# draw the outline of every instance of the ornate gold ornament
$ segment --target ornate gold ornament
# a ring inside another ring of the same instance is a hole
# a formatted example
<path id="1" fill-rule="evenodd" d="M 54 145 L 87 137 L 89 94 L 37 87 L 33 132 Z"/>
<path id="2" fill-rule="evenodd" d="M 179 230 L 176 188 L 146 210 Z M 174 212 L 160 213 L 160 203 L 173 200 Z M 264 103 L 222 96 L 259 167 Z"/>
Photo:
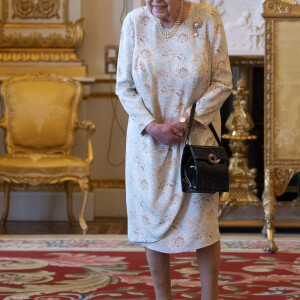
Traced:
<path id="1" fill-rule="evenodd" d="M 69 0 L 2 0 L 2 20 L 0 20 L 0 62 L 9 63 L 49 63 L 80 63 L 81 61 L 74 50 L 82 43 L 84 35 L 83 26 L 83 19 L 79 19 L 74 22 L 69 21 Z M 78 72 L 81 73 L 81 66 L 77 64 Z"/>
<path id="2" fill-rule="evenodd" d="M 70 22 L 66 25 L 66 35 L 64 36 L 60 33 L 54 32 L 50 34 L 45 36 L 41 33 L 37 31 L 34 31 L 27 35 L 24 35 L 22 32 L 18 31 L 9 34 L 5 34 L 3 24 L 0 23 L 0 49 L 7 48 L 70 48 L 74 48 L 78 47 L 81 43 L 83 39 L 83 19 L 80 19 L 75 22 L 76 23 Z"/>
<path id="3" fill-rule="evenodd" d="M 264 10 L 263 17 L 271 16 L 275 17 L 276 16 L 287 16 L 285 15 L 293 16 L 297 16 L 297 14 L 300 10 L 299 6 L 297 2 L 293 0 L 266 0 L 263 5 L 264 6 Z"/>
<path id="4" fill-rule="evenodd" d="M 59 18 L 59 11 L 58 13 L 60 1 L 58 0 L 39 0 L 35 2 L 34 0 L 12 0 L 12 5 L 14 13 L 12 16 L 12 18 L 31 19 L 31 18 L 36 19 L 48 19 L 56 17 Z"/>
<path id="5" fill-rule="evenodd" d="M 300 22 L 300 6 L 294 1 L 266 0 L 264 3 L 264 11 L 263 15 L 265 19 L 266 27 L 265 70 L 264 137 L 265 185 L 263 195 L 263 202 L 265 214 L 265 230 L 267 234 L 267 241 L 264 251 L 271 253 L 276 252 L 278 249 L 274 240 L 274 227 L 276 200 L 276 196 L 282 195 L 285 191 L 288 184 L 293 176 L 300 171 L 300 155 L 296 144 L 297 140 L 296 136 L 299 126 L 297 124 L 295 130 L 288 119 L 293 119 L 290 107 L 295 107 L 293 104 L 293 97 L 288 99 L 283 90 L 291 90 L 290 80 L 285 86 L 281 86 L 282 78 L 292 77 L 297 75 L 286 74 L 289 68 L 298 61 L 298 57 L 297 53 L 299 46 L 299 39 L 296 31 L 289 36 L 285 33 L 295 29 L 291 29 Z M 289 53 L 277 51 L 284 46 L 289 48 Z M 285 101 L 284 107 L 288 109 L 282 111 L 281 103 Z M 291 149 L 296 149 L 287 155 L 284 154 Z M 294 43 L 294 47 L 289 47 L 289 41 Z M 294 94 L 299 94 L 299 90 L 293 90 Z M 284 136 L 286 141 L 281 141 Z M 291 62 L 286 62 L 288 58 Z"/>
<path id="6" fill-rule="evenodd" d="M 63 28 L 69 21 L 69 0 L 2 0 L 2 22 L 6 28 L 14 28 L 31 27 L 40 28 L 40 26 L 49 28 L 52 27 L 59 27 Z M 33 22 L 27 22 L 31 20 Z"/>
<path id="7" fill-rule="evenodd" d="M 75 49 L 81 44 L 84 35 L 83 30 L 83 19 L 79 19 L 75 23 L 71 22 L 68 23 L 66 29 L 66 35 L 64 36 L 60 33 L 54 32 L 46 36 L 39 32 L 35 31 L 25 36 L 21 31 L 16 31 L 8 35 L 4 33 L 3 24 L 0 23 L 0 62 L 73 62 L 77 62 L 81 61 L 75 52 Z"/>
<path id="8" fill-rule="evenodd" d="M 249 134 L 254 125 L 250 114 L 245 112 L 246 102 L 245 97 L 249 92 L 245 90 L 245 84 L 242 79 L 237 82 L 237 90 L 232 91 L 236 98 L 233 102 L 234 110 L 229 117 L 226 123 L 226 127 L 230 133 L 223 135 L 223 138 L 229 140 L 229 146 L 232 152 L 232 156 L 229 162 L 229 169 L 230 179 L 229 192 L 223 193 L 220 202 L 219 217 L 227 210 L 236 205 L 253 205 L 251 204 L 260 205 L 260 200 L 256 195 L 257 193 L 255 179 L 257 171 L 256 169 L 249 169 L 248 164 L 248 159 L 247 155 L 248 151 L 248 142 L 251 140 L 256 139 L 256 136 Z"/>
<path id="9" fill-rule="evenodd" d="M 231 66 L 255 66 L 253 67 L 259 66 L 263 66 L 264 64 L 264 57 L 262 56 L 230 56 L 230 62 Z"/>
<path id="10" fill-rule="evenodd" d="M 48 49 L 42 50 L 33 49 L 15 50 L 0 50 L 0 62 L 57 62 L 77 62 L 81 61 L 77 56 L 74 50 L 70 49 L 65 50 L 55 51 L 55 49 L 51 50 L 46 50 Z"/>

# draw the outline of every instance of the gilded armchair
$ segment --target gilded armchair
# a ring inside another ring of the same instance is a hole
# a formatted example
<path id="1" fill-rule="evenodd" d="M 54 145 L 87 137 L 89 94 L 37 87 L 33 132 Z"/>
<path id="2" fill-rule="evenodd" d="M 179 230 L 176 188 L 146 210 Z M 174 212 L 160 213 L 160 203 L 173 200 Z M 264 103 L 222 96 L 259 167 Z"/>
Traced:
<path id="1" fill-rule="evenodd" d="M 0 156 L 0 179 L 4 181 L 4 194 L 5 202 L 2 219 L 2 224 L 6 222 L 9 212 L 11 184 L 19 184 L 32 185 L 64 183 L 66 189 L 68 218 L 71 223 L 75 222 L 72 207 L 72 182 L 77 182 L 81 190 L 81 205 L 79 215 L 79 222 L 84 234 L 87 230 L 87 225 L 84 216 L 89 186 L 90 165 L 93 159 L 91 138 L 95 128 L 94 124 L 88 121 L 78 121 L 78 112 L 80 103 L 82 99 L 82 88 L 79 82 L 64 76 L 53 74 L 44 74 L 43 73 L 14 77 L 3 82 L 1 89 L 5 112 L 3 117 L 0 121 L 0 126 L 4 129 L 6 137 L 6 153 Z M 87 159 L 72 155 L 72 149 L 74 142 L 74 134 L 76 129 L 87 129 Z"/>

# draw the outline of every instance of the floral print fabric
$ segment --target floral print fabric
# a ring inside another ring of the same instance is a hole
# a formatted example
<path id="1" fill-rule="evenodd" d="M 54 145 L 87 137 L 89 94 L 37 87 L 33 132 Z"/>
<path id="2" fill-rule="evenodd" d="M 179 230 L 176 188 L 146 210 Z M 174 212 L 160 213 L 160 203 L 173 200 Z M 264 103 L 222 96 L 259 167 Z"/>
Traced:
<path id="1" fill-rule="evenodd" d="M 198 122 L 193 125 L 190 142 L 194 144 L 211 145 L 217 144 L 207 125 L 212 122 L 220 135 L 220 108 L 231 92 L 232 81 L 225 36 L 221 18 L 216 8 L 203 4 L 191 3 L 189 15 L 172 38 L 167 39 L 159 32 L 154 19 L 146 7 L 138 8 L 127 15 L 123 24 L 120 42 L 117 76 L 116 92 L 129 117 L 127 133 L 126 156 L 126 192 L 128 220 L 128 240 L 140 243 L 153 250 L 170 253 L 182 252 L 207 246 L 219 240 L 218 217 L 218 194 L 186 194 L 181 191 L 180 170 L 180 162 L 184 143 L 171 146 L 160 144 L 144 131 L 145 127 L 154 120 L 161 124 L 167 118 L 176 117 L 191 109 L 192 103 L 197 102 L 195 118 Z M 197 21 L 200 26 L 197 30 L 193 26 Z"/>

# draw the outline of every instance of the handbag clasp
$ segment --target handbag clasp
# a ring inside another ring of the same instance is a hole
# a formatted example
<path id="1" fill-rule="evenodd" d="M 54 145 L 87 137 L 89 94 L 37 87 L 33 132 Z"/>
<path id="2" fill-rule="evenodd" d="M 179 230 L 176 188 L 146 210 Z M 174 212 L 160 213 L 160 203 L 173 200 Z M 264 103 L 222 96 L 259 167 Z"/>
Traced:
<path id="1" fill-rule="evenodd" d="M 216 164 L 220 162 L 220 158 L 219 160 L 215 154 L 209 154 L 208 157 L 209 162 L 213 164 Z"/>

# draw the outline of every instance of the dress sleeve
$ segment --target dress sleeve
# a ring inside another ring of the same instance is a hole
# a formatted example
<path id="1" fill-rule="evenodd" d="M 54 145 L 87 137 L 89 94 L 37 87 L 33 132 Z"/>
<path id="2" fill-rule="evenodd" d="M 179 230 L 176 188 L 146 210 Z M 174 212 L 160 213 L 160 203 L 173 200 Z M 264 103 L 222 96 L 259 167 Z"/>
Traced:
<path id="1" fill-rule="evenodd" d="M 116 88 L 116 92 L 125 110 L 131 119 L 136 123 L 140 133 L 144 133 L 143 132 L 146 126 L 154 120 L 154 118 L 150 112 L 146 107 L 141 97 L 137 92 L 135 83 L 132 76 L 133 59 L 135 43 L 135 31 L 134 24 L 132 18 L 131 13 L 129 13 L 124 20 L 121 33 L 119 49 L 118 63 L 117 67 Z"/>
<path id="2" fill-rule="evenodd" d="M 211 56 L 211 77 L 210 84 L 207 89 L 198 101 L 196 105 L 195 120 L 196 120 L 206 126 L 214 120 L 224 102 L 230 95 L 232 87 L 232 76 L 228 54 L 227 44 L 222 20 L 217 8 L 212 8 L 212 12 L 208 21 L 208 31 Z M 187 113 L 190 113 L 190 109 L 188 109 Z"/>

